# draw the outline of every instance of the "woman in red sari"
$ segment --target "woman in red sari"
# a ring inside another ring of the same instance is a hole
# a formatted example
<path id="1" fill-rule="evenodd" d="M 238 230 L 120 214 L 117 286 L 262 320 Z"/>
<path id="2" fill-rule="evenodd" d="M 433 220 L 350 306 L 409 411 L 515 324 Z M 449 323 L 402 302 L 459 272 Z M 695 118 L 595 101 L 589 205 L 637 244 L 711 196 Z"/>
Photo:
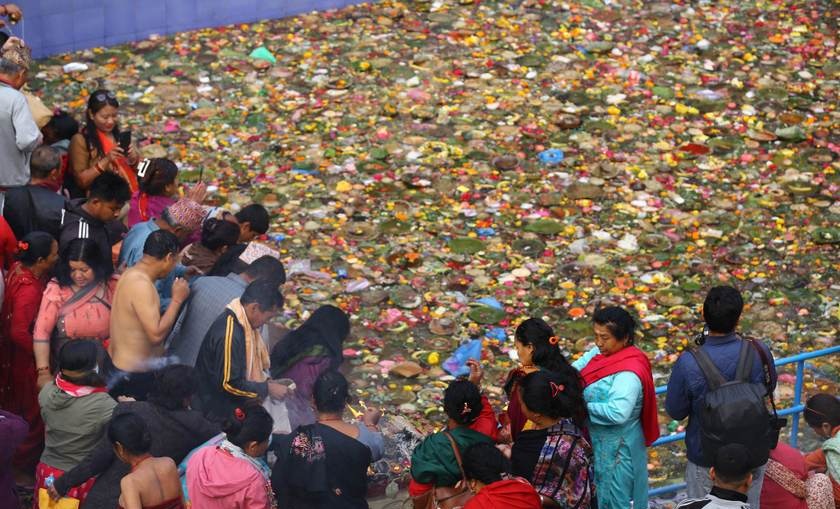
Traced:
<path id="1" fill-rule="evenodd" d="M 44 426 L 40 416 L 36 380 L 37 376 L 33 352 L 32 330 L 50 271 L 58 259 L 58 244 L 52 236 L 44 232 L 32 232 L 19 242 L 18 261 L 12 266 L 5 279 L 5 298 L 0 314 L 0 322 L 2 329 L 0 340 L 0 407 L 24 418 L 29 423 L 29 433 L 17 450 L 13 462 L 19 480 L 33 481 L 34 472 L 43 448 L 44 436 Z"/>
<path id="2" fill-rule="evenodd" d="M 114 93 L 107 90 L 101 89 L 93 92 L 88 101 L 86 116 L 87 122 L 82 131 L 71 138 L 69 151 L 71 179 L 66 179 L 65 183 L 74 199 L 84 197 L 86 191 L 94 179 L 100 174 L 106 171 L 111 171 L 120 175 L 128 182 L 132 193 L 137 192 L 139 188 L 136 169 L 141 157 L 132 144 L 126 153 L 118 143 L 119 130 L 118 126 L 119 104 Z"/>

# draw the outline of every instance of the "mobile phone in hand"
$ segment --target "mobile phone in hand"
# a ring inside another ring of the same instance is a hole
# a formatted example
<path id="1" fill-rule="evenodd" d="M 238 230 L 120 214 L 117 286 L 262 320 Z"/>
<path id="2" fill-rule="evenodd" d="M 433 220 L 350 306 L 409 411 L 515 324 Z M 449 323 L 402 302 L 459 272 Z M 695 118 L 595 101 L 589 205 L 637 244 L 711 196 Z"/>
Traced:
<path id="1" fill-rule="evenodd" d="M 129 148 L 131 144 L 131 136 L 132 134 L 130 130 L 126 130 L 128 131 L 123 131 L 119 133 L 118 138 L 118 142 L 123 151 L 127 155 Z"/>

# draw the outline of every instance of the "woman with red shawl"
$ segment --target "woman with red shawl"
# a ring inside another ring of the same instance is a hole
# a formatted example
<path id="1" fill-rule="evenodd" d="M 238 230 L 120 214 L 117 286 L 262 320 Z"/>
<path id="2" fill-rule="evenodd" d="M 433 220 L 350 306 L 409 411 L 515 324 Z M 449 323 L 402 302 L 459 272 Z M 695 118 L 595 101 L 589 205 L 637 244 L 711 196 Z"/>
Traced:
<path id="1" fill-rule="evenodd" d="M 0 338 L 0 407 L 24 418 L 29 423 L 29 433 L 17 450 L 12 463 L 21 478 L 34 479 L 34 472 L 43 448 L 44 438 L 44 426 L 40 416 L 38 399 L 37 376 L 33 351 L 33 328 L 50 270 L 58 259 L 58 244 L 52 236 L 44 232 L 31 232 L 18 243 L 18 262 L 12 265 L 5 279 L 5 297 L 0 313 L 0 323 L 2 327 Z"/>
<path id="2" fill-rule="evenodd" d="M 596 346 L 572 364 L 581 371 L 585 386 L 584 395 L 589 417 L 589 429 L 595 456 L 595 484 L 597 488 L 599 509 L 626 509 L 632 500 L 636 507 L 648 507 L 647 449 L 659 436 L 658 417 L 653 379 L 649 360 L 643 352 L 633 345 L 636 323 L 630 314 L 622 308 L 612 306 L 598 309 L 593 317 Z"/>
<path id="3" fill-rule="evenodd" d="M 511 465 L 501 451 L 489 443 L 478 443 L 466 449 L 463 455 L 463 467 L 468 486 L 475 495 L 464 505 L 464 509 L 540 509 L 542 505 L 540 497 L 532 486 L 524 479 L 511 476 Z"/>

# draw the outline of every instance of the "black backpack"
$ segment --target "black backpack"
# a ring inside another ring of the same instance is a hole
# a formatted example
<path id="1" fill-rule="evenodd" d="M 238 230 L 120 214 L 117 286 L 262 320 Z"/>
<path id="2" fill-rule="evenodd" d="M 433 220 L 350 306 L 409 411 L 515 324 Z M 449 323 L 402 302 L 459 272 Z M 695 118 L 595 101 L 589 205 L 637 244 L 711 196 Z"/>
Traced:
<path id="1" fill-rule="evenodd" d="M 738 443 L 750 449 L 750 468 L 756 468 L 767 463 L 770 451 L 776 447 L 780 430 L 786 420 L 778 418 L 773 398 L 769 362 L 760 346 L 749 339 L 742 339 L 735 378 L 731 381 L 726 380 L 705 351 L 698 347 L 690 349 L 704 375 L 707 385 L 707 391 L 703 399 L 700 416 L 702 449 L 704 462 L 712 466 L 717 449 L 727 444 Z M 764 383 L 752 383 L 750 379 L 753 363 L 753 356 L 757 351 L 760 355 L 764 374 Z M 770 400 L 772 414 L 765 402 L 766 397 Z"/>

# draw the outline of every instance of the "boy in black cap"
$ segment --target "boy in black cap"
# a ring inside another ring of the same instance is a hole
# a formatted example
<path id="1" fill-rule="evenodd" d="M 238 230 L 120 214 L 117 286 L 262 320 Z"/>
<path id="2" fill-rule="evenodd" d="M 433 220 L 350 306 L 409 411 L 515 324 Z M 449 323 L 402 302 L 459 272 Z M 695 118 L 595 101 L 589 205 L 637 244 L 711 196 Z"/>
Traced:
<path id="1" fill-rule="evenodd" d="M 740 444 L 729 444 L 720 448 L 715 455 L 714 463 L 710 470 L 710 474 L 713 484 L 712 492 L 703 499 L 687 499 L 678 504 L 677 509 L 750 509 L 747 493 L 753 481 L 750 465 L 750 451 L 744 446 Z"/>

